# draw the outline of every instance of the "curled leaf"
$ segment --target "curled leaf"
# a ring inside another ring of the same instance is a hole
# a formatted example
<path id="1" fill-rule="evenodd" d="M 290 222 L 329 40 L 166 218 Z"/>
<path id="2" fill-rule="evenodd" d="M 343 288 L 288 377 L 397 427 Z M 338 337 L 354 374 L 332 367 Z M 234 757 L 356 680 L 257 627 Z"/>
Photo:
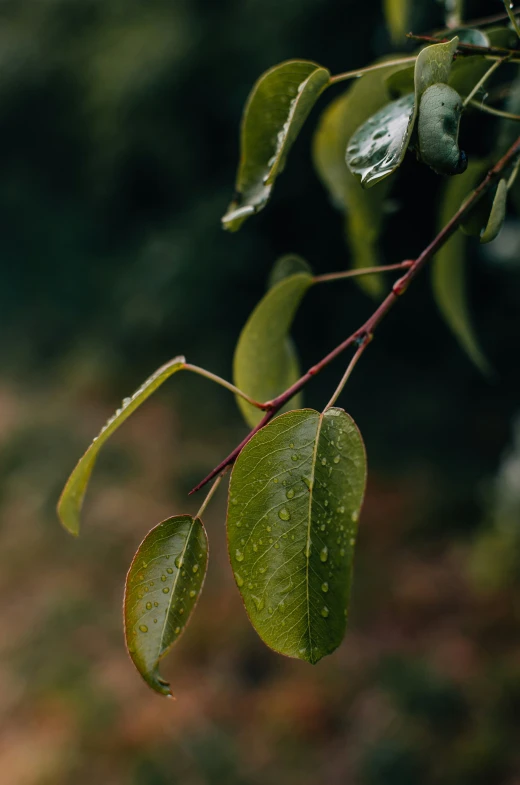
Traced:
<path id="1" fill-rule="evenodd" d="M 149 377 L 131 396 L 124 399 L 121 405 L 114 414 L 107 422 L 77 464 L 69 478 L 62 492 L 58 505 L 58 515 L 64 527 L 73 535 L 78 535 L 80 526 L 80 514 L 87 486 L 99 452 L 103 445 L 120 426 L 147 398 L 173 374 L 182 369 L 185 364 L 185 358 L 179 356 L 162 366 Z"/>
<path id="2" fill-rule="evenodd" d="M 255 84 L 246 103 L 242 119 L 240 160 L 236 182 L 236 196 L 222 220 L 225 228 L 235 232 L 249 216 L 263 209 L 269 199 L 276 177 L 282 172 L 290 149 L 297 137 L 307 117 L 319 96 L 329 83 L 330 75 L 328 70 L 310 61 L 291 60 L 276 66 L 264 73 Z"/>
<path id="3" fill-rule="evenodd" d="M 486 226 L 480 237 L 480 242 L 484 244 L 491 242 L 498 236 L 505 220 L 506 212 L 507 194 L 508 190 L 507 185 L 507 180 L 503 178 L 499 182 L 497 187 L 488 221 Z"/>
<path id="4" fill-rule="evenodd" d="M 163 695 L 171 695 L 169 684 L 160 676 L 158 668 L 160 660 L 164 657 L 183 632 L 200 595 L 206 573 L 208 552 L 207 537 L 201 520 L 188 515 L 180 515 L 165 520 L 149 532 L 140 545 L 131 564 L 126 580 L 124 602 L 124 618 L 126 643 L 131 658 L 138 671 L 151 688 Z"/>
<path id="5" fill-rule="evenodd" d="M 362 438 L 352 418 L 341 409 L 331 408 L 322 414 L 310 409 L 292 411 L 278 417 L 258 432 L 242 451 L 235 464 L 230 483 L 227 527 L 229 555 L 236 581 L 252 624 L 266 644 L 280 653 L 314 663 L 338 647 L 346 629 L 357 525 L 366 484 L 366 456 Z"/>

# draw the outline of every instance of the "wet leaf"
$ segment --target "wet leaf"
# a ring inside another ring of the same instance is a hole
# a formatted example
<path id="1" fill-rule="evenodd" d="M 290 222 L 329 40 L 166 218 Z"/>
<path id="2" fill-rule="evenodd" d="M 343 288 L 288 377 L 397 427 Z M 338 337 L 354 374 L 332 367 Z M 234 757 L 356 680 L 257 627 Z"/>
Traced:
<path id="1" fill-rule="evenodd" d="M 337 648 L 343 638 L 346 627 L 357 525 L 366 483 L 366 457 L 362 438 L 352 418 L 341 409 L 333 408 L 322 414 L 310 409 L 289 412 L 278 417 L 257 433 L 240 454 L 231 476 L 227 525 L 229 554 L 235 578 L 253 626 L 267 645 L 280 653 L 314 663 Z"/>
<path id="2" fill-rule="evenodd" d="M 294 347 L 289 337 L 289 331 L 296 311 L 305 293 L 313 283 L 313 276 L 307 272 L 300 272 L 289 276 L 273 286 L 264 296 L 253 311 L 241 333 L 235 352 L 233 367 L 234 382 L 237 387 L 259 402 L 269 401 L 285 390 L 299 378 L 299 365 Z M 256 426 L 265 414 L 238 396 L 237 402 L 247 423 L 252 427 Z M 292 406 L 298 405 L 293 399 Z"/>
<path id="3" fill-rule="evenodd" d="M 467 240 L 462 232 L 456 232 L 437 254 L 432 269 L 434 294 L 440 311 L 461 345 L 478 368 L 485 373 L 490 373 L 490 367 L 479 346 L 470 317 L 467 298 L 466 271 L 466 257 Z M 450 178 L 444 189 L 439 224 L 439 228 L 443 227 L 453 216 L 486 173 L 487 161 L 473 160 L 469 164 L 465 173 L 455 178 Z"/>
<path id="4" fill-rule="evenodd" d="M 329 85 L 330 75 L 329 71 L 310 61 L 291 60 L 276 66 L 264 73 L 255 84 L 246 103 L 242 120 L 240 160 L 236 183 L 236 196 L 222 220 L 225 228 L 235 232 L 249 216 L 261 210 L 267 203 L 276 177 L 282 172 L 289 151 L 320 94 Z"/>
<path id="5" fill-rule="evenodd" d="M 484 244 L 491 242 L 496 239 L 502 228 L 506 215 L 507 193 L 507 179 L 501 179 L 498 184 L 492 205 L 491 210 L 487 224 L 480 237 L 480 242 Z"/>
<path id="6" fill-rule="evenodd" d="M 159 674 L 159 663 L 183 632 L 200 595 L 206 572 L 208 552 L 206 532 L 200 519 L 185 515 L 179 515 L 165 520 L 149 532 L 137 550 L 126 579 L 124 605 L 125 638 L 130 656 L 138 671 L 151 688 L 163 695 L 171 695 L 169 684 Z"/>
<path id="7" fill-rule="evenodd" d="M 88 449 L 79 461 L 69 478 L 61 495 L 58 505 L 58 515 L 64 527 L 71 533 L 75 535 L 79 534 L 81 510 L 87 486 L 99 452 L 103 445 L 108 439 L 133 412 L 170 376 L 183 368 L 185 364 L 185 357 L 177 357 L 160 368 L 151 376 L 129 397 L 124 399 L 121 406 L 103 427 Z"/>
<path id="8" fill-rule="evenodd" d="M 415 94 L 418 106 L 422 95 L 428 87 L 439 83 L 448 84 L 454 55 L 460 39 L 456 36 L 446 43 L 433 44 L 421 50 L 417 58 L 415 68 Z"/>
<path id="9" fill-rule="evenodd" d="M 329 192 L 333 204 L 345 214 L 345 228 L 346 238 L 351 254 L 353 267 L 360 268 L 381 265 L 378 243 L 384 220 L 384 203 L 392 184 L 387 180 L 368 190 L 363 189 L 358 180 L 350 171 L 345 160 L 345 152 L 351 136 L 369 117 L 383 107 L 388 101 L 385 85 L 385 79 L 389 73 L 396 71 L 396 66 L 389 65 L 388 69 L 369 73 L 352 83 L 348 90 L 332 102 L 322 114 L 313 142 L 313 159 L 318 175 Z M 356 279 L 360 286 L 371 295 L 379 295 L 382 290 L 382 278 L 375 275 Z"/>
<path id="10" fill-rule="evenodd" d="M 364 123 L 352 137 L 347 148 L 346 161 L 352 173 L 359 176 L 363 186 L 371 187 L 394 172 L 401 164 L 409 144 L 415 118 L 414 105 L 415 105 L 413 93 L 402 97 L 388 104 Z"/>

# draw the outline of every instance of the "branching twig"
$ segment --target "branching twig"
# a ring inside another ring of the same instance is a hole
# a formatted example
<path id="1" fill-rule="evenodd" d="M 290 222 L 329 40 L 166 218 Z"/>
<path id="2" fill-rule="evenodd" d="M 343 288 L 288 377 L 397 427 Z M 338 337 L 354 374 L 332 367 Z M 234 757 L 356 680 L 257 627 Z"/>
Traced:
<path id="1" fill-rule="evenodd" d="M 492 186 L 520 152 L 520 135 L 507 152 L 496 164 L 446 225 L 433 240 L 413 262 L 406 273 L 394 283 L 391 291 L 365 323 L 334 349 L 284 392 L 271 401 L 265 404 L 267 411 L 261 421 L 226 458 L 189 493 L 196 492 L 235 461 L 244 447 L 256 433 L 274 417 L 277 412 L 317 374 L 350 346 L 355 345 L 365 348 L 365 344 L 380 323 L 417 275 L 456 231 L 474 206 L 488 189 Z"/>
<path id="2" fill-rule="evenodd" d="M 511 62 L 519 62 L 520 54 L 519 50 L 505 48 L 492 46 L 487 47 L 461 42 L 459 42 L 455 54 L 464 55 L 473 55 L 480 54 L 486 56 L 490 56 L 502 58 L 507 57 L 511 57 Z M 450 37 L 444 37 L 425 35 L 417 35 L 409 32 L 406 37 L 412 40 L 428 43 L 432 43 L 436 44 L 449 42 Z"/>

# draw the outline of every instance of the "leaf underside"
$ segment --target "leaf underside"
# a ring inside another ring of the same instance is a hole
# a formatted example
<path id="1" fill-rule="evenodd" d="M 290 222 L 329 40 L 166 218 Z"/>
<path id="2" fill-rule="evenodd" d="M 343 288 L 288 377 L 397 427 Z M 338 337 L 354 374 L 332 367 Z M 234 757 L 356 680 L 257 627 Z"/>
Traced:
<path id="1" fill-rule="evenodd" d="M 265 295 L 253 311 L 241 333 L 234 356 L 233 370 L 234 382 L 237 387 L 259 402 L 266 402 L 272 399 L 291 386 L 299 378 L 299 364 L 294 346 L 288 334 L 296 311 L 305 293 L 313 283 L 313 277 L 309 273 L 304 272 L 291 275 L 273 286 Z M 263 412 L 237 396 L 237 402 L 246 421 L 251 427 L 255 427 L 264 416 Z M 292 406 L 299 405 L 293 399 Z"/>
<path id="2" fill-rule="evenodd" d="M 199 597 L 206 573 L 208 550 L 206 532 L 200 519 L 187 515 L 179 515 L 166 520 L 150 531 L 137 550 L 126 579 L 124 605 L 125 638 L 130 656 L 139 673 L 151 688 L 163 695 L 171 695 L 169 684 L 159 675 L 158 664 L 183 632 Z"/>
<path id="3" fill-rule="evenodd" d="M 247 612 L 255 629 L 267 645 L 280 653 L 315 663 L 338 647 L 346 628 L 357 523 L 363 499 L 366 479 L 366 457 L 362 438 L 352 418 L 341 409 L 333 408 L 321 415 L 316 411 L 308 409 L 289 412 L 278 417 L 256 434 L 237 459 L 230 481 L 227 528 L 230 560 Z"/>
<path id="4" fill-rule="evenodd" d="M 177 357 L 158 369 L 129 397 L 124 399 L 121 406 L 103 427 L 98 435 L 76 465 L 65 486 L 58 503 L 58 514 L 62 524 L 73 535 L 79 535 L 81 510 L 88 483 L 101 447 L 120 426 L 147 398 L 173 374 L 182 369 L 185 364 L 185 357 Z"/>

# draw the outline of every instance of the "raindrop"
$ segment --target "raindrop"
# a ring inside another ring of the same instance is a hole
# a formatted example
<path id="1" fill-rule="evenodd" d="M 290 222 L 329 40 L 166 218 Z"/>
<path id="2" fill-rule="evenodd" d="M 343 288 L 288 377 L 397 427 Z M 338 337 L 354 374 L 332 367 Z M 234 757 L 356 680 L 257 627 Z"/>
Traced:
<path id="1" fill-rule="evenodd" d="M 177 567 L 179 570 L 182 565 L 183 561 L 182 556 L 177 556 L 174 562 L 176 567 Z"/>
<path id="2" fill-rule="evenodd" d="M 148 632 L 148 627 L 145 625 L 140 625 L 139 628 L 140 631 L 144 633 Z"/>
<path id="3" fill-rule="evenodd" d="M 174 632 L 177 636 L 180 632 L 180 627 L 178 627 L 180 626 L 176 627 Z"/>
<path id="4" fill-rule="evenodd" d="M 193 574 L 194 573 L 197 573 L 199 569 L 199 565 L 197 564 L 195 564 L 192 569 Z"/>
<path id="5" fill-rule="evenodd" d="M 327 582 L 323 582 L 321 588 L 322 592 L 327 593 L 329 589 L 329 586 Z"/>
<path id="6" fill-rule="evenodd" d="M 320 554 L 320 560 L 324 563 L 327 561 L 328 557 L 328 548 L 329 547 L 325 546 L 321 549 Z"/>
<path id="7" fill-rule="evenodd" d="M 338 464 L 340 461 L 340 456 L 339 454 L 335 456 L 333 460 L 334 464 Z"/>
<path id="8" fill-rule="evenodd" d="M 327 461 L 326 457 L 324 457 L 321 459 L 321 463 L 324 467 L 327 463 Z"/>
<path id="9" fill-rule="evenodd" d="M 147 602 L 146 605 L 146 609 L 149 610 L 152 608 L 152 604 L 151 602 Z"/>
<path id="10" fill-rule="evenodd" d="M 286 521 L 290 520 L 290 516 L 291 517 L 289 512 L 286 508 L 282 508 L 278 513 L 279 518 L 284 521 Z"/>
<path id="11" fill-rule="evenodd" d="M 167 577 L 164 575 L 161 576 L 161 581 L 164 582 L 167 580 Z"/>
<path id="12" fill-rule="evenodd" d="M 236 581 L 238 586 L 241 587 L 243 586 L 244 582 L 243 578 L 237 573 L 236 572 L 235 578 L 236 576 Z"/>
<path id="13" fill-rule="evenodd" d="M 244 559 L 244 555 L 238 548 L 236 551 L 236 559 L 238 562 L 242 562 Z"/>
<path id="14" fill-rule="evenodd" d="M 357 522 L 359 517 L 359 510 L 358 512 L 357 510 L 352 513 L 351 518 L 353 522 Z"/>
<path id="15" fill-rule="evenodd" d="M 325 606 L 324 606 L 321 611 L 321 615 L 325 618 L 327 618 L 329 615 L 329 609 Z"/>
<path id="16" fill-rule="evenodd" d="M 290 488 L 292 489 L 288 489 L 286 493 L 286 497 L 291 500 L 294 496 L 294 489 Z"/>
<path id="17" fill-rule="evenodd" d="M 196 595 L 196 591 L 192 590 L 189 593 L 190 598 L 192 598 L 193 599 Z M 240 583 L 239 585 L 241 585 Z"/>
<path id="18" fill-rule="evenodd" d="M 166 588 L 163 588 L 162 592 L 166 594 L 169 593 L 170 590 L 169 587 L 164 587 Z"/>
<path id="19" fill-rule="evenodd" d="M 306 476 L 302 476 L 302 480 L 306 486 L 310 491 L 312 483 L 312 482 L 310 478 Z"/>
<path id="20" fill-rule="evenodd" d="M 166 570 L 166 571 L 168 574 L 172 574 L 173 573 L 173 569 L 169 567 Z"/>
<path id="21" fill-rule="evenodd" d="M 255 604 L 257 611 L 262 611 L 264 608 L 265 603 L 264 602 L 263 598 L 259 598 L 255 596 L 253 596 L 253 600 Z"/>

